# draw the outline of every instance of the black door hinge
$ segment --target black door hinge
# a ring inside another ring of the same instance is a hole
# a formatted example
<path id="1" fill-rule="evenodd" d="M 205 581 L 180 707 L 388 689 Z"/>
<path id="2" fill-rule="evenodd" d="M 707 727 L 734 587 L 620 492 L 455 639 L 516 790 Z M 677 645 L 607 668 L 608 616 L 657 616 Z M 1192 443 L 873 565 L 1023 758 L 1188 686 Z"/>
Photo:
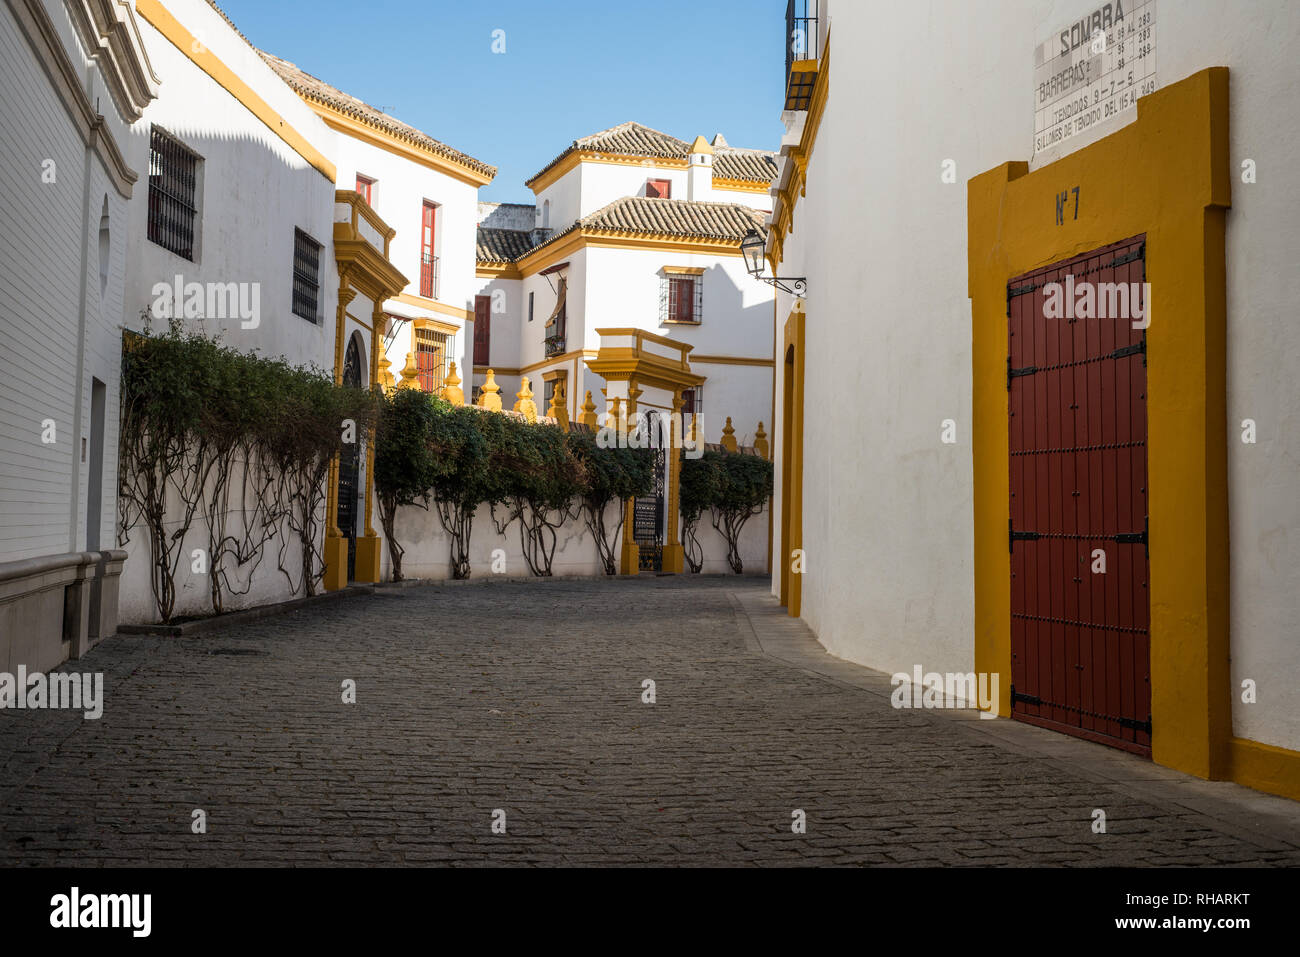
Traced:
<path id="1" fill-rule="evenodd" d="M 1012 522 L 1009 518 L 1008 522 L 1009 538 L 1009 551 L 1014 553 L 1014 543 L 1019 540 L 1022 541 L 1035 541 L 1040 538 L 1040 534 L 1036 532 L 1026 531 L 1015 531 L 1012 526 Z"/>

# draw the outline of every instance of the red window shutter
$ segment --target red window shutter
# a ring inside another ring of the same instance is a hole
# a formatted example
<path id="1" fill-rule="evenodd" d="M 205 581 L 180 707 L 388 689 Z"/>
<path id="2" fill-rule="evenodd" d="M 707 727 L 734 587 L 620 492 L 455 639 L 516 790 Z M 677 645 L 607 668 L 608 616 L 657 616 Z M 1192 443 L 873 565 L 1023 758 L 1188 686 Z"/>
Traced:
<path id="1" fill-rule="evenodd" d="M 662 198 L 666 199 L 671 198 L 671 181 L 664 179 L 658 179 L 654 180 L 649 180 L 647 186 L 647 196 L 653 198 Z"/>
<path id="2" fill-rule="evenodd" d="M 423 204 L 421 231 L 421 263 L 420 294 L 427 298 L 436 298 L 436 260 L 434 255 L 435 237 L 436 205 L 427 201 Z"/>
<path id="3" fill-rule="evenodd" d="M 489 296 L 475 296 L 474 354 L 473 361 L 475 365 L 483 366 L 490 365 L 490 330 L 491 300 Z"/>
<path id="4" fill-rule="evenodd" d="M 416 354 L 418 379 L 421 390 L 427 392 L 433 392 L 437 385 L 437 380 L 441 364 L 441 353 L 435 350 L 419 350 Z"/>
<path id="5" fill-rule="evenodd" d="M 374 203 L 374 180 L 358 174 L 356 180 L 356 192 L 362 195 L 368 205 L 373 207 Z"/>
<path id="6" fill-rule="evenodd" d="M 674 278 L 670 280 L 670 291 L 669 316 L 673 321 L 682 322 L 694 322 L 694 278 Z"/>

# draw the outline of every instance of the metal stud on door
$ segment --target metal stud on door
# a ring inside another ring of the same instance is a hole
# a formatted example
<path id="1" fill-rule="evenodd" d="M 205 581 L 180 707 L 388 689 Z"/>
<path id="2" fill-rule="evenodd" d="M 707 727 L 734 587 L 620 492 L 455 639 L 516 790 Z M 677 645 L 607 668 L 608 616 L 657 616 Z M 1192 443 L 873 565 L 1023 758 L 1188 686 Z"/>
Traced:
<path id="1" fill-rule="evenodd" d="M 1009 397 L 1012 713 L 1015 718 L 1148 755 L 1151 743 L 1146 448 L 1146 338 L 1139 317 L 1145 315 L 1145 236 L 1138 236 L 1013 279 L 1008 286 L 1009 349 L 1007 371 Z"/>

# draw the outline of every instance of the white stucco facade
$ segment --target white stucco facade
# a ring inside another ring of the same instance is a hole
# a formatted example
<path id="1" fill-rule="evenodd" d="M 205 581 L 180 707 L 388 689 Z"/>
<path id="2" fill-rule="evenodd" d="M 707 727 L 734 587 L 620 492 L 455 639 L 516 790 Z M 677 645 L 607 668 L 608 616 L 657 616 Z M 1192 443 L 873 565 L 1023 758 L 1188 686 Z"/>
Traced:
<path id="1" fill-rule="evenodd" d="M 972 449 L 982 436 L 972 434 L 972 331 L 967 269 L 967 180 L 1010 161 L 1028 161 L 1031 173 L 1133 124 L 1133 108 L 1061 147 L 1034 154 L 1033 46 L 1106 4 L 1060 0 L 1020 0 L 989 7 L 958 2 L 881 6 L 822 0 L 820 30 L 832 38 L 827 97 L 794 213 L 791 231 L 783 237 L 781 275 L 808 276 L 802 473 L 802 547 L 807 556 L 799 612 L 832 653 L 883 671 L 968 671 L 974 667 L 975 612 Z M 1157 2 L 1154 11 L 1159 90 L 1213 66 L 1229 68 L 1231 207 L 1226 213 L 1227 321 L 1227 487 L 1230 549 L 1231 735 L 1292 752 L 1300 748 L 1300 658 L 1292 638 L 1296 601 L 1292 570 L 1300 561 L 1300 500 L 1295 493 L 1295 462 L 1300 456 L 1300 399 L 1283 384 L 1300 353 L 1300 333 L 1292 319 L 1298 289 L 1299 195 L 1287 183 L 1300 136 L 1285 118 L 1300 76 L 1293 50 L 1300 35 L 1300 9 L 1283 1 L 1242 6 L 1210 0 Z M 792 175 L 810 113 L 789 113 L 780 186 Z M 881 36 L 919 36 L 944 68 L 917 70 L 910 47 L 878 43 Z M 781 528 L 782 427 L 778 413 L 773 444 L 777 457 L 777 536 Z M 778 352 L 792 299 L 779 294 L 774 331 Z M 1268 689 L 1254 705 L 1241 699 L 1246 678 Z M 1240 440 L 1246 418 L 1259 425 L 1256 445 Z M 940 441 L 945 419 L 956 424 L 955 444 Z M 786 401 L 778 373 L 776 409 Z M 1241 178 L 1248 159 L 1258 180 Z M 943 179 L 949 159 L 956 176 Z"/>

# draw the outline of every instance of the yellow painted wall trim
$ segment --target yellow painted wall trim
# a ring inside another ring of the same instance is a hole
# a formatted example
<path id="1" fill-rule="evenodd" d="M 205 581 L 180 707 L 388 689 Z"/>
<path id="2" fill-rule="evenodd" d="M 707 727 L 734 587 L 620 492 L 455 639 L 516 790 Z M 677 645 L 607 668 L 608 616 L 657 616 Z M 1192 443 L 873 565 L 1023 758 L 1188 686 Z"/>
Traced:
<path id="1" fill-rule="evenodd" d="M 136 0 L 136 11 L 182 53 L 228 92 L 310 165 L 333 183 L 337 180 L 337 168 L 301 133 L 290 124 L 228 66 L 203 45 L 157 0 Z"/>
<path id="2" fill-rule="evenodd" d="M 536 195 L 583 163 L 596 163 L 606 165 L 643 166 L 649 169 L 659 168 L 670 169 L 685 169 L 689 167 L 689 162 L 686 158 L 656 157 L 585 150 L 574 150 L 566 155 L 553 166 L 524 183 Z"/>
<path id="3" fill-rule="evenodd" d="M 715 256 L 742 256 L 739 241 L 695 239 L 647 233 L 633 234 L 594 230 L 575 230 L 557 241 L 539 247 L 519 260 L 516 266 L 520 274 L 519 278 L 535 274 L 568 257 L 578 250 L 588 248 L 629 249 Z"/>
<path id="4" fill-rule="evenodd" d="M 794 216 L 798 200 L 806 193 L 806 170 L 816 144 L 818 134 L 829 96 L 830 78 L 830 37 L 828 32 L 823 48 L 820 67 L 799 144 L 787 154 L 792 167 L 784 183 L 778 190 L 774 205 L 774 217 L 769 239 L 769 255 L 774 270 L 783 260 L 783 246 L 786 236 L 794 231 Z"/>
<path id="5" fill-rule="evenodd" d="M 716 355 L 692 355 L 691 360 L 693 364 L 712 364 L 758 366 L 770 368 L 774 367 L 774 360 L 770 358 L 764 358 Z"/>
<path id="6" fill-rule="evenodd" d="M 462 331 L 462 327 L 450 323 L 435 319 L 424 317 L 417 317 L 409 320 L 413 329 L 430 329 L 437 332 L 449 335 L 454 335 L 458 334 Z"/>
<path id="7" fill-rule="evenodd" d="M 391 298 L 404 304 L 432 311 L 466 320 L 472 321 L 473 315 L 470 310 L 458 307 L 432 299 L 404 292 L 396 295 Z"/>
<path id="8" fill-rule="evenodd" d="M 476 268 L 476 278 L 497 279 L 523 279 L 523 274 L 515 263 L 477 263 Z"/>
<path id="9" fill-rule="evenodd" d="M 1265 744 L 1251 740 L 1233 737 L 1230 743 L 1231 769 L 1231 779 L 1241 785 L 1300 801 L 1300 752 Z"/>
<path id="10" fill-rule="evenodd" d="M 712 183 L 714 190 L 718 190 L 765 194 L 769 194 L 772 183 L 766 182 L 723 178 L 714 176 Z"/>
<path id="11" fill-rule="evenodd" d="M 806 316 L 802 302 L 796 302 L 784 325 L 782 353 L 783 398 L 782 453 L 781 487 L 782 491 L 782 554 L 776 557 L 781 563 L 779 598 L 790 617 L 801 617 L 802 573 L 793 572 L 793 552 L 802 548 L 803 515 L 802 510 L 805 359 Z"/>
<path id="12" fill-rule="evenodd" d="M 330 127 L 351 137 L 382 149 L 476 187 L 489 184 L 494 178 L 409 140 L 400 137 L 377 125 L 350 115 L 325 102 L 298 91 L 299 96 Z"/>
<path id="13" fill-rule="evenodd" d="M 1231 695 L 1229 666 L 1226 366 L 1225 211 L 1232 199 L 1228 148 L 1228 70 L 1216 66 L 1138 99 L 1136 122 L 1031 174 L 1024 162 L 1006 163 L 968 182 L 968 279 L 972 304 L 975 657 L 976 671 L 1010 675 L 1009 439 L 1007 378 L 1007 282 L 1021 273 L 1144 233 L 1152 320 L 1147 333 L 1148 501 L 1150 516 L 1150 654 L 1154 761 L 1200 777 L 1221 778 L 1230 773 Z M 1081 201 L 1079 219 L 1055 225 L 1055 195 L 1077 187 Z M 1010 714 L 1009 681 L 1002 681 L 999 714 Z"/>
<path id="14" fill-rule="evenodd" d="M 672 265 L 664 265 L 661 270 L 668 275 L 677 275 L 702 276 L 705 272 L 705 267 L 692 267 Z"/>

